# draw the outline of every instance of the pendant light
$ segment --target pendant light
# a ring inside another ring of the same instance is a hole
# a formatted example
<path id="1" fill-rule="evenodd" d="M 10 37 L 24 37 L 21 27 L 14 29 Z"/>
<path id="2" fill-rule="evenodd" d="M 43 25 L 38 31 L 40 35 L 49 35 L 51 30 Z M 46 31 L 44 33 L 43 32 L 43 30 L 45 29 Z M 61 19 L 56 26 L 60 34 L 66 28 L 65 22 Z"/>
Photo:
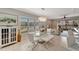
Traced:
<path id="1" fill-rule="evenodd" d="M 41 16 L 43 17 L 40 17 L 38 18 L 40 22 L 46 22 L 47 21 L 47 17 Z"/>

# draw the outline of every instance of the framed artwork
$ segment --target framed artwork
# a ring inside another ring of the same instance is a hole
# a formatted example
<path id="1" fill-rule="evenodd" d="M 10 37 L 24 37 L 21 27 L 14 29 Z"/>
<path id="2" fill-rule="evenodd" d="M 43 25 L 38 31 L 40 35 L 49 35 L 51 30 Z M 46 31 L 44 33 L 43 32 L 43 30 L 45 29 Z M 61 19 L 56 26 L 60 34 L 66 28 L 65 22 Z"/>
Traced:
<path id="1" fill-rule="evenodd" d="M 0 25 L 16 25 L 17 23 L 17 18 L 18 20 L 17 16 L 13 15 L 5 14 L 0 14 Z"/>

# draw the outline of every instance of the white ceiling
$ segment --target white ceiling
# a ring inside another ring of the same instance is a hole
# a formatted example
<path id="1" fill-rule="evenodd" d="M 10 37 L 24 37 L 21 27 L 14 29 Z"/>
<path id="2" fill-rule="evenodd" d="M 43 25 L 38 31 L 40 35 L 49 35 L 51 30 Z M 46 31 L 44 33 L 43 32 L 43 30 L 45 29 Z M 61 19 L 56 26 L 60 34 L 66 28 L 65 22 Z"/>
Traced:
<path id="1" fill-rule="evenodd" d="M 50 19 L 52 19 L 63 18 L 64 14 L 66 17 L 77 16 L 79 16 L 79 8 L 43 8 L 46 10 L 42 10 L 41 8 L 15 8 L 18 10 L 23 11 L 27 13 L 28 13 L 39 16 L 46 16 Z"/>

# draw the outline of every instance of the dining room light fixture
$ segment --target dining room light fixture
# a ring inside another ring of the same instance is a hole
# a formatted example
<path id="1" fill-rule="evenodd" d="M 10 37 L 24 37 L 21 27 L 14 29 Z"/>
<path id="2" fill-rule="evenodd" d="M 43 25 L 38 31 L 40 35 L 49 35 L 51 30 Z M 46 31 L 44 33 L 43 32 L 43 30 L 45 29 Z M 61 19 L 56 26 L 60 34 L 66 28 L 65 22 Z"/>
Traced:
<path id="1" fill-rule="evenodd" d="M 44 22 L 47 21 L 47 17 L 40 17 L 38 18 L 40 22 Z"/>

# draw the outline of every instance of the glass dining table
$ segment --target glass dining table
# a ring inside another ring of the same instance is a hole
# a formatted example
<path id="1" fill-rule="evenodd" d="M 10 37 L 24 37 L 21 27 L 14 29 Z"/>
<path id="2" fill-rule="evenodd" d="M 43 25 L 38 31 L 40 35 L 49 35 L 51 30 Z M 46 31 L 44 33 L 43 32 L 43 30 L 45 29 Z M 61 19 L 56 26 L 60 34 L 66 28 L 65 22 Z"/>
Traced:
<path id="1" fill-rule="evenodd" d="M 38 45 L 39 44 L 48 44 L 54 37 L 55 36 L 51 34 L 43 33 L 41 34 L 36 36 L 35 33 L 29 33 L 29 37 L 30 43 L 31 41 L 33 45 L 32 48 L 32 52 Z"/>
<path id="2" fill-rule="evenodd" d="M 34 42 L 36 43 L 34 48 L 35 48 L 39 45 L 37 44 L 46 44 L 50 43 L 50 42 L 54 37 L 54 35 L 50 35 L 52 34 L 48 35 L 50 34 L 45 34 L 38 36 L 34 36 Z"/>

